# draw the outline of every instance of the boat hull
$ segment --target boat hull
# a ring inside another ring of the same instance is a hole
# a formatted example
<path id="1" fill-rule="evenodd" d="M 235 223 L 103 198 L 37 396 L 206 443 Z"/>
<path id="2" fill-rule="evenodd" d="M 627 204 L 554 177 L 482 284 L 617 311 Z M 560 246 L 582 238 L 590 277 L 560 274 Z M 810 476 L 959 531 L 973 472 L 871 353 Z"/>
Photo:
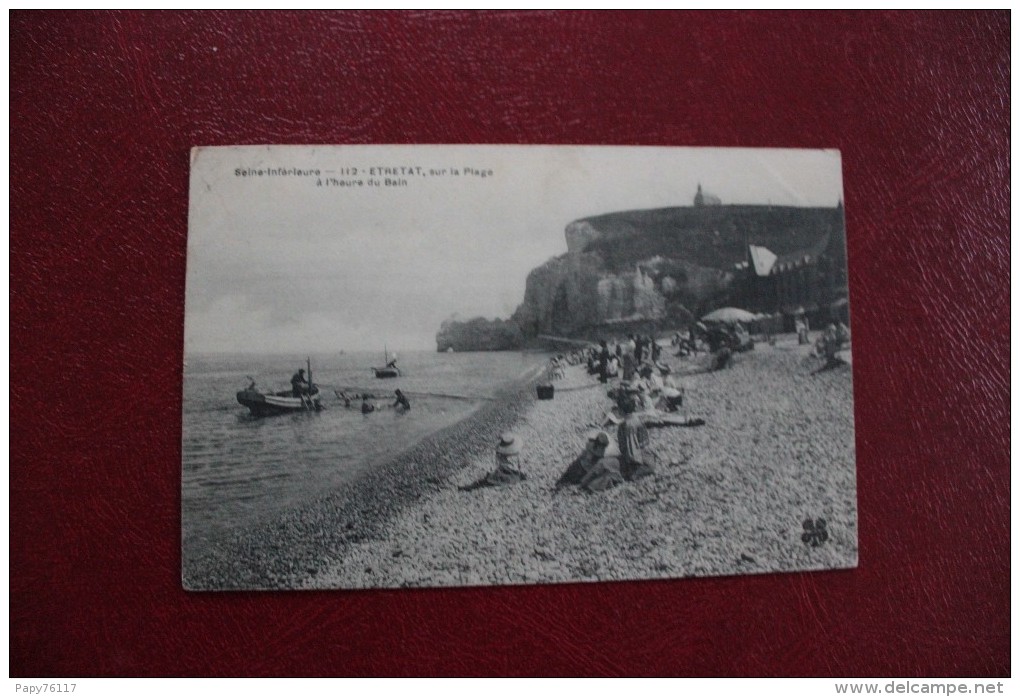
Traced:
<path id="1" fill-rule="evenodd" d="M 317 411 L 321 409 L 320 395 L 316 389 L 312 395 L 303 398 L 293 397 L 291 392 L 271 394 L 266 394 L 253 390 L 243 390 L 238 392 L 236 396 L 238 402 L 249 409 L 252 415 L 260 417 L 307 411 Z"/>
<path id="2" fill-rule="evenodd" d="M 382 379 L 391 378 L 395 378 L 400 376 L 400 371 L 395 368 L 390 368 L 373 368 L 376 378 Z"/>

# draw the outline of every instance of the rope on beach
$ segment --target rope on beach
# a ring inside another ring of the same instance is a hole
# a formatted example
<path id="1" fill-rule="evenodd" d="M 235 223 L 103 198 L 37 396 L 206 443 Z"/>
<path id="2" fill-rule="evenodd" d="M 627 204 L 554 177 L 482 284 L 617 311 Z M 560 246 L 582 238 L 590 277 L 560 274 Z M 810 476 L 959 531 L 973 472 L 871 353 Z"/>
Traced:
<path id="1" fill-rule="evenodd" d="M 495 401 L 494 397 L 464 395 L 447 393 L 417 392 L 407 391 L 402 391 L 406 395 L 420 397 L 432 397 L 473 401 Z"/>
<path id="2" fill-rule="evenodd" d="M 470 401 L 495 401 L 494 397 L 456 394 L 450 393 L 426 392 L 411 391 L 401 389 L 403 394 L 410 397 L 430 397 L 452 399 Z M 377 393 L 374 389 L 350 386 L 345 386 L 341 388 L 333 388 L 334 393 L 340 399 L 339 392 L 349 392 L 353 394 L 369 394 L 378 399 L 389 398 L 391 393 L 385 392 Z"/>

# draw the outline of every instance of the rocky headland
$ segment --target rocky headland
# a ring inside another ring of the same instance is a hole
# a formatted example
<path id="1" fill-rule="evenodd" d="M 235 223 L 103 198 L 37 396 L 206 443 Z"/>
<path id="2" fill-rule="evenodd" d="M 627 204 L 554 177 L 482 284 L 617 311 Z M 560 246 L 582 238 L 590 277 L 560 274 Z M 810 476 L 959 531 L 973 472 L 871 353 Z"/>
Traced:
<path id="1" fill-rule="evenodd" d="M 437 349 L 441 353 L 449 350 L 458 351 L 496 351 L 519 350 L 527 344 L 519 325 L 513 321 L 496 319 L 492 320 L 480 317 L 466 321 L 448 320 L 443 323 L 436 337 Z"/>
<path id="2" fill-rule="evenodd" d="M 741 304 L 749 244 L 764 246 L 780 257 L 796 257 L 801 249 L 824 254 L 831 268 L 846 269 L 845 237 L 842 206 L 819 208 L 749 205 L 714 205 L 617 212 L 578 220 L 565 226 L 566 253 L 549 260 L 529 273 L 523 302 L 508 320 L 445 321 L 437 337 L 437 350 L 511 350 L 532 344 L 543 334 L 584 340 L 636 330 L 652 332 L 682 326 L 717 307 Z"/>

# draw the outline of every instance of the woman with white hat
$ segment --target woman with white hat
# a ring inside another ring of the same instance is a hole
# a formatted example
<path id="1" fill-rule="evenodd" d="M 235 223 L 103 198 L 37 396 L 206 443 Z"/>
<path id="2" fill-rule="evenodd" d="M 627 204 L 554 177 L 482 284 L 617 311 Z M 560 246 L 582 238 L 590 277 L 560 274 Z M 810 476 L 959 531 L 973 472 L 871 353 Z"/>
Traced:
<path id="1" fill-rule="evenodd" d="M 495 450 L 495 470 L 489 473 L 479 480 L 466 486 L 460 487 L 461 490 L 468 491 L 481 487 L 513 485 L 527 478 L 520 469 L 520 454 L 523 448 L 523 444 L 521 439 L 517 434 L 507 431 L 502 433 Z"/>

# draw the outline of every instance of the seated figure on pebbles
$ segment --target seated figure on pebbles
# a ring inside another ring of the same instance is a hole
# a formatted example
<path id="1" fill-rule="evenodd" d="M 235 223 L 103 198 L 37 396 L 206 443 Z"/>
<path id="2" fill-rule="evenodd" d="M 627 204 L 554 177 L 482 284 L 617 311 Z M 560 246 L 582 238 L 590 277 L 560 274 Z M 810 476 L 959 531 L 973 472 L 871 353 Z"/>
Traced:
<path id="1" fill-rule="evenodd" d="M 588 432 L 585 449 L 579 457 L 575 459 L 556 483 L 556 491 L 566 486 L 574 485 L 588 492 L 598 492 L 607 490 L 621 484 L 624 480 L 620 470 L 619 451 L 612 446 L 609 435 L 604 431 L 596 429 Z"/>
<path id="2" fill-rule="evenodd" d="M 470 491 L 480 488 L 512 485 L 527 479 L 521 470 L 520 461 L 520 454 L 524 448 L 520 436 L 508 431 L 502 434 L 495 450 L 495 469 L 477 481 L 465 486 L 458 487 L 463 491 Z"/>
<path id="3" fill-rule="evenodd" d="M 628 482 L 654 474 L 655 454 L 648 449 L 650 442 L 648 430 L 636 412 L 638 395 L 634 394 L 620 402 L 625 416 L 617 431 L 617 438 L 621 454 L 621 473 Z"/>

